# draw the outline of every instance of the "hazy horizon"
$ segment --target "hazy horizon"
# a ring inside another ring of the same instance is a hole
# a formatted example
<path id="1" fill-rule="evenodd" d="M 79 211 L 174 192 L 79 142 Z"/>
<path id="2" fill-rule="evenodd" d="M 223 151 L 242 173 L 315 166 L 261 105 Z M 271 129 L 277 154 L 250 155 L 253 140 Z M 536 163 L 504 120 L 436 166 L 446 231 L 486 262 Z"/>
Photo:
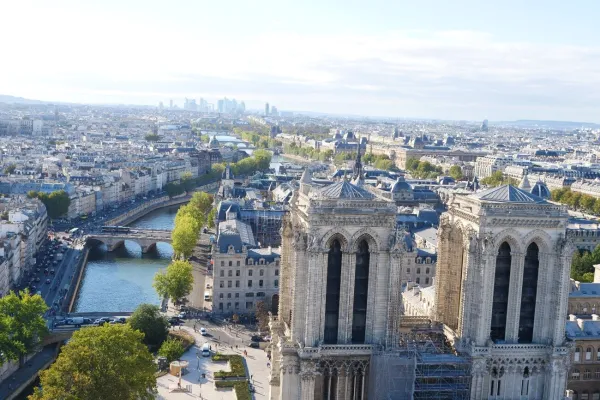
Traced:
<path id="1" fill-rule="evenodd" d="M 600 5 L 590 0 L 568 5 L 556 1 L 504 2 L 501 7 L 470 0 L 453 2 L 431 1 L 426 10 L 411 2 L 400 4 L 377 0 L 366 6 L 356 2 L 314 2 L 264 1 L 258 6 L 239 1 L 224 3 L 183 1 L 172 4 L 155 1 L 107 1 L 95 4 L 58 0 L 52 3 L 24 0 L 3 6 L 7 17 L 0 26 L 6 58 L 0 66 L 0 93 L 24 98 L 75 103 L 157 105 L 160 100 L 167 106 L 170 99 L 181 106 L 185 97 L 213 101 L 224 96 L 245 101 L 248 108 L 261 109 L 266 101 L 282 110 L 345 115 L 473 121 L 542 120 L 599 122 L 600 86 L 598 28 L 594 20 Z"/>

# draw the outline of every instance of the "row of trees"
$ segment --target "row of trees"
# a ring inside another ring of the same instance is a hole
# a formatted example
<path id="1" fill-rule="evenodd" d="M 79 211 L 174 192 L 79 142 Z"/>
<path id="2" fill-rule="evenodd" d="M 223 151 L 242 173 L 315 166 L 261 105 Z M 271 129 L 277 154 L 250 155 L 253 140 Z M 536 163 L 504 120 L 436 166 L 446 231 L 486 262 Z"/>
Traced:
<path id="1" fill-rule="evenodd" d="M 506 176 L 500 171 L 495 171 L 491 176 L 481 179 L 480 183 L 487 186 L 491 187 L 495 187 L 507 184 L 516 185 L 519 183 L 514 179 Z"/>
<path id="2" fill-rule="evenodd" d="M 172 245 L 176 258 L 186 259 L 191 256 L 201 231 L 204 226 L 212 227 L 214 224 L 213 196 L 204 192 L 195 192 L 188 204 L 179 208 L 175 218 L 174 228 L 172 232 Z"/>
<path id="3" fill-rule="evenodd" d="M 24 356 L 32 352 L 48 332 L 43 316 L 47 309 L 47 305 L 40 295 L 31 295 L 28 290 L 17 293 L 12 291 L 8 294 L 0 299 L 0 365 L 8 361 L 17 361 L 22 362 Z"/>
<path id="4" fill-rule="evenodd" d="M 571 278 L 583 282 L 593 282 L 594 278 L 594 265 L 600 263 L 600 244 L 592 252 L 586 251 L 577 251 L 573 256 L 571 266 Z"/>
<path id="5" fill-rule="evenodd" d="M 74 333 L 72 339 L 63 348 L 55 363 L 48 369 L 40 373 L 41 389 L 37 388 L 30 400 L 78 399 L 87 400 L 120 398 L 121 399 L 154 399 L 156 391 L 156 367 L 152 353 L 158 349 L 158 355 L 165 356 L 168 362 L 179 359 L 185 351 L 184 345 L 179 339 L 169 338 L 169 324 L 156 305 L 142 304 L 134 312 L 126 324 L 106 324 L 100 327 L 85 327 Z"/>
<path id="6" fill-rule="evenodd" d="M 375 155 L 371 152 L 364 155 L 363 160 L 367 163 L 373 165 L 375 168 L 388 171 L 396 169 L 394 162 L 387 155 L 383 154 L 379 154 Z"/>
<path id="7" fill-rule="evenodd" d="M 329 149 L 323 151 L 307 146 L 299 146 L 295 143 L 292 143 L 284 145 L 284 153 L 298 156 L 308 158 L 312 160 L 319 161 L 327 161 L 333 158 L 333 150 Z"/>
<path id="8" fill-rule="evenodd" d="M 575 210 L 579 210 L 591 214 L 600 215 L 600 199 L 589 195 L 573 191 L 569 188 L 563 188 L 559 189 L 555 189 L 551 191 L 551 196 L 552 200 L 566 205 Z"/>
<path id="9" fill-rule="evenodd" d="M 45 205 L 48 214 L 50 218 L 58 218 L 67 213 L 70 205 L 70 199 L 68 194 L 63 190 L 55 191 L 49 194 L 41 192 L 33 191 L 29 191 L 26 195 L 30 198 L 37 198 Z"/>
<path id="10" fill-rule="evenodd" d="M 406 170 L 414 177 L 422 179 L 434 179 L 443 174 L 442 168 L 434 165 L 427 161 L 420 161 L 414 158 L 409 158 L 406 162 Z"/>
<path id="11" fill-rule="evenodd" d="M 236 135 L 240 136 L 242 139 L 252 143 L 256 148 L 267 148 L 280 147 L 282 146 L 282 142 L 278 140 L 271 138 L 269 130 L 266 127 L 263 129 L 253 126 L 253 130 L 250 131 L 239 128 L 234 128 L 233 131 Z"/>

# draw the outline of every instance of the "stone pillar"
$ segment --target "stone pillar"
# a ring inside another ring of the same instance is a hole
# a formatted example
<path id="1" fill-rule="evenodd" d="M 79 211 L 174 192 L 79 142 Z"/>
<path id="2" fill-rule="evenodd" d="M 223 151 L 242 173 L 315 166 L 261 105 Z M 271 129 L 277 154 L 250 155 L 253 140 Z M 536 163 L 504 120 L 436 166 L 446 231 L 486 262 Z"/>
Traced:
<path id="1" fill-rule="evenodd" d="M 490 251 L 483 251 L 481 266 L 483 275 L 483 285 L 481 299 L 481 312 L 475 344 L 479 346 L 484 346 L 487 341 L 490 337 L 491 319 L 493 300 L 494 279 L 495 273 L 495 260 L 496 254 Z"/>
<path id="2" fill-rule="evenodd" d="M 315 377 L 313 373 L 308 373 L 301 376 L 301 400 L 315 400 Z"/>
<path id="3" fill-rule="evenodd" d="M 470 400 L 478 400 L 484 398 L 483 388 L 484 380 L 487 372 L 486 367 L 486 363 L 484 359 L 479 358 L 473 360 L 473 365 L 471 373 L 472 374 L 471 389 L 471 393 Z"/>
<path id="4" fill-rule="evenodd" d="M 558 346 L 564 342 L 566 314 L 568 308 L 568 304 L 570 277 L 569 279 L 572 256 L 568 247 L 563 252 L 557 259 L 556 264 L 556 271 L 554 275 L 555 285 L 554 284 L 555 289 L 552 294 L 554 298 L 558 300 L 551 319 L 553 322 L 553 345 Z M 570 252 L 567 254 L 564 252 Z"/>
<path id="5" fill-rule="evenodd" d="M 280 371 L 280 394 L 279 399 L 301 400 L 301 389 L 299 383 L 299 369 L 297 357 L 289 354 L 284 354 L 282 357 L 282 361 Z"/>
<path id="6" fill-rule="evenodd" d="M 367 305 L 366 324 L 365 339 L 365 343 L 372 343 L 373 341 L 374 326 L 376 309 L 376 296 L 379 292 L 377 283 L 379 274 L 378 269 L 379 261 L 378 263 L 379 256 L 379 252 L 371 252 L 369 260 L 369 271 L 368 284 Z"/>
<path id="7" fill-rule="evenodd" d="M 335 398 L 337 400 L 346 400 L 347 373 L 344 367 L 342 367 L 338 369 L 336 389 L 336 393 Z"/>
<path id="8" fill-rule="evenodd" d="M 291 258 L 290 268 L 293 272 L 294 279 L 291 283 L 292 291 L 292 301 L 291 308 L 293 315 L 291 322 L 292 338 L 299 341 L 305 340 L 306 330 L 306 306 L 308 278 L 308 266 L 305 261 L 305 252 L 303 242 L 296 242 L 294 245 L 294 252 Z"/>
<path id="9" fill-rule="evenodd" d="M 390 266 L 390 256 L 388 251 L 380 251 L 377 255 L 377 267 L 376 284 L 373 308 L 367 311 L 374 314 L 373 329 L 371 339 L 371 343 L 381 343 L 385 341 L 386 337 L 386 322 L 387 314 L 386 305 L 389 300 L 388 296 L 389 284 L 392 273 L 392 269 Z"/>
<path id="10" fill-rule="evenodd" d="M 548 342 L 544 339 L 551 339 L 551 332 L 547 315 L 548 309 L 548 305 L 551 300 L 549 296 L 550 291 L 548 287 L 548 278 L 553 276 L 552 271 L 549 254 L 540 251 L 538 254 L 539 265 L 538 270 L 538 282 L 536 296 L 534 319 L 533 342 L 535 343 Z"/>
<path id="11" fill-rule="evenodd" d="M 319 317 L 321 306 L 320 302 L 321 286 L 327 283 L 323 281 L 321 272 L 322 268 L 319 264 L 315 253 L 309 252 L 307 255 L 306 265 L 308 272 L 307 285 L 304 289 L 298 288 L 301 293 L 297 294 L 306 298 L 305 306 L 306 324 L 305 330 L 306 334 L 305 345 L 311 347 L 317 344 L 319 337 L 318 326 L 319 328 Z"/>
<path id="12" fill-rule="evenodd" d="M 387 317 L 386 336 L 385 340 L 386 346 L 391 346 L 397 343 L 399 331 L 399 320 L 404 313 L 402 309 L 402 302 L 399 288 L 401 287 L 402 266 L 402 261 L 404 258 L 405 252 L 393 252 L 390 258 L 388 253 L 388 258 L 390 261 L 390 278 L 387 284 Z"/>
<path id="13" fill-rule="evenodd" d="M 350 343 L 351 338 L 352 316 L 353 294 L 354 287 L 355 267 L 352 262 L 355 258 L 353 254 L 345 252 L 342 255 L 341 279 L 340 294 L 340 303 L 338 325 L 338 343 L 343 344 Z"/>
<path id="14" fill-rule="evenodd" d="M 518 343 L 518 338 L 519 324 L 522 290 L 524 266 L 525 257 L 524 253 L 519 253 L 511 251 L 511 265 L 509 291 L 509 297 L 507 311 L 506 327 L 505 340 L 509 343 Z"/>

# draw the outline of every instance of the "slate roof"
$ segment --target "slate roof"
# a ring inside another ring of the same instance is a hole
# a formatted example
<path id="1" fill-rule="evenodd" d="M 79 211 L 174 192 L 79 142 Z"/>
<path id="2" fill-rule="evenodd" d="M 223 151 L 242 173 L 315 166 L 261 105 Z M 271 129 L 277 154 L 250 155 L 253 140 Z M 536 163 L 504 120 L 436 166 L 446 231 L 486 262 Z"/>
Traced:
<path id="1" fill-rule="evenodd" d="M 516 187 L 511 185 L 503 185 L 498 187 L 489 189 L 475 194 L 474 197 L 487 202 L 512 203 L 547 203 L 543 198 L 534 195 Z"/>
<path id="2" fill-rule="evenodd" d="M 342 181 L 331 184 L 317 191 L 317 197 L 329 199 L 353 199 L 366 200 L 373 199 L 375 196 L 362 187 L 359 187 L 343 179 Z"/>
<path id="3" fill-rule="evenodd" d="M 582 339 L 586 338 L 591 339 L 598 339 L 600 336 L 600 321 L 592 320 L 581 320 L 583 327 L 579 325 L 578 321 L 566 321 L 566 334 L 569 338 L 574 339 Z"/>

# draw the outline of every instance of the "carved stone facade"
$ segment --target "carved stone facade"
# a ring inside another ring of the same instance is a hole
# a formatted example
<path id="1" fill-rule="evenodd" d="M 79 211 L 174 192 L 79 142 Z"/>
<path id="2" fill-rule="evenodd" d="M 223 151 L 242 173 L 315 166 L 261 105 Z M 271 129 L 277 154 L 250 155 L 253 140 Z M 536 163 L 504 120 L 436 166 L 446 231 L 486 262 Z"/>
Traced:
<path id="1" fill-rule="evenodd" d="M 567 213 L 564 207 L 551 204 L 514 187 L 504 187 L 466 196 L 456 196 L 441 219 L 439 233 L 439 247 L 436 281 L 435 318 L 453 330 L 453 342 L 458 351 L 469 353 L 473 360 L 471 399 L 563 399 L 572 346 L 565 341 L 565 326 L 569 292 L 569 278 L 571 258 L 576 246 L 566 238 Z"/>

